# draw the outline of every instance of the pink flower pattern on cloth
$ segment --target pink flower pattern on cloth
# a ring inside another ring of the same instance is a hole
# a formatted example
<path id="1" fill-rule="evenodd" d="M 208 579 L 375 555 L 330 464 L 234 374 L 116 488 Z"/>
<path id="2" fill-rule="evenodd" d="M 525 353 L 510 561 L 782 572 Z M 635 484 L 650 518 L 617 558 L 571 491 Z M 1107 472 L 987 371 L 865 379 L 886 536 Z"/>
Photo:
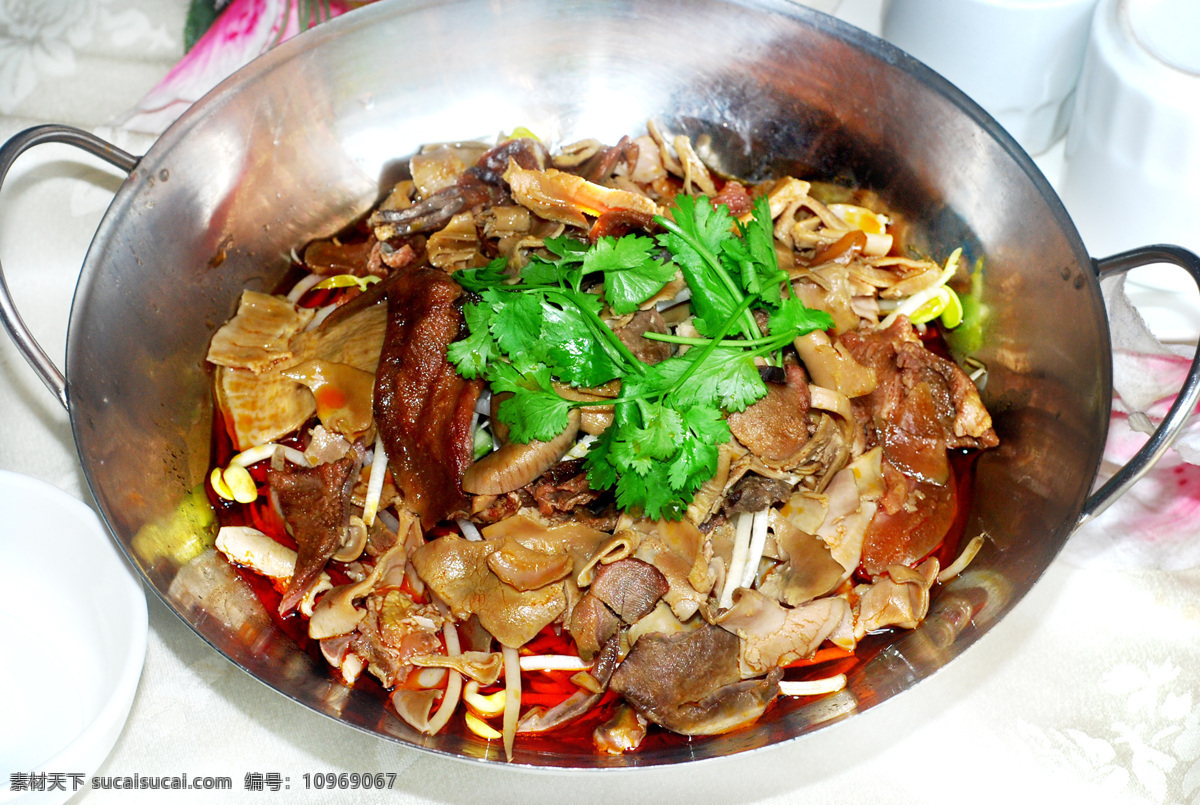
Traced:
<path id="1" fill-rule="evenodd" d="M 1196 410 L 1164 458 L 1104 513 L 1074 532 L 1061 555 L 1070 564 L 1117 569 L 1182 570 L 1200 565 L 1200 408 Z M 1147 440 L 1149 431 L 1162 421 L 1182 385 L 1190 365 L 1193 347 L 1186 347 L 1186 357 L 1160 344 L 1126 298 L 1122 282 L 1104 288 L 1114 340 L 1114 406 L 1100 474 L 1100 483 L 1126 463 Z"/>
<path id="2" fill-rule="evenodd" d="M 233 0 L 221 13 L 213 24 L 170 72 L 127 113 L 114 124 L 127 130 L 156 134 L 161 133 L 193 103 L 231 74 L 271 48 L 324 19 L 339 16 L 351 9 L 351 4 L 338 0 L 327 2 L 328 14 L 319 17 L 310 8 L 313 4 L 292 0 Z M 312 19 L 301 21 L 301 8 L 313 15 Z M 352 5 L 364 5 L 361 1 Z"/>

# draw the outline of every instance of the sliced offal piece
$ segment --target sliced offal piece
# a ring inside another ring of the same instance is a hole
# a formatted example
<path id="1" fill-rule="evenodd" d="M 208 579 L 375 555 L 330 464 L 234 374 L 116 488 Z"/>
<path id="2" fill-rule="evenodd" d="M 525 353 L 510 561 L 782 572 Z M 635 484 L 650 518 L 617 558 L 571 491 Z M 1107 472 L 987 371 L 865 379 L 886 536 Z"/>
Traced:
<path id="1" fill-rule="evenodd" d="M 864 537 L 862 559 L 864 571 L 876 577 L 893 564 L 912 565 L 936 547 L 953 523 L 958 499 L 947 449 L 995 447 L 999 442 L 976 388 L 957 365 L 924 348 L 907 318 L 900 316 L 889 328 L 873 332 L 857 331 L 844 334 L 841 341 L 856 360 L 875 371 L 879 383 L 873 392 L 853 400 L 856 417 L 866 426 L 868 442 L 883 446 L 883 475 L 887 488 Z"/>
<path id="2" fill-rule="evenodd" d="M 861 558 L 863 570 L 872 577 L 880 575 L 891 565 L 912 565 L 933 551 L 944 538 L 953 524 L 957 511 L 958 502 L 956 484 L 952 473 L 946 483 L 941 485 L 910 478 L 899 473 L 887 472 L 890 485 L 885 501 L 892 495 L 903 502 L 894 507 L 880 505 L 864 532 Z"/>
<path id="3" fill-rule="evenodd" d="M 374 416 L 389 458 L 389 464 L 406 504 L 418 515 L 426 529 L 452 514 L 469 511 L 470 500 L 462 490 L 462 478 L 473 457 L 471 421 L 483 382 L 463 380 L 446 358 L 446 347 L 458 337 L 463 318 L 455 303 L 462 293 L 461 287 L 442 272 L 419 268 L 400 277 L 388 290 L 388 321 L 374 389 Z"/>
<path id="4" fill-rule="evenodd" d="M 654 609 L 657 603 L 670 589 L 667 579 L 654 565 L 636 558 L 630 557 L 612 563 L 599 565 L 589 591 L 611 608 L 616 615 L 627 624 L 635 623 Z"/>
<path id="5" fill-rule="evenodd" d="M 303 329 L 313 317 L 314 311 L 301 308 L 284 298 L 247 290 L 242 293 L 236 315 L 214 334 L 206 360 L 216 365 L 248 370 L 257 374 L 292 358 L 289 344 L 292 337 Z"/>
<path id="6" fill-rule="evenodd" d="M 772 466 L 787 467 L 793 464 L 792 457 L 797 455 L 809 438 L 808 419 L 810 395 L 806 376 L 800 366 L 790 365 L 786 369 L 785 384 L 768 383 L 766 395 L 742 411 L 731 414 L 728 419 L 730 430 L 753 454 Z"/>
<path id="7" fill-rule="evenodd" d="M 298 605 L 311 585 L 315 583 L 329 559 L 337 551 L 349 519 L 349 498 L 359 470 L 359 460 L 352 454 L 336 462 L 311 468 L 296 468 L 287 463 L 282 470 L 269 469 L 267 477 L 270 487 L 278 498 L 282 513 L 298 546 L 295 571 L 281 600 L 279 612 L 285 615 Z"/>
<path id="8" fill-rule="evenodd" d="M 610 687 L 622 695 L 644 717 L 672 731 L 686 735 L 707 735 L 724 733 L 757 720 L 777 694 L 781 670 L 775 669 L 765 677 L 743 681 L 739 671 L 739 638 L 718 626 L 705 624 L 696 629 L 672 635 L 647 634 L 642 636 L 611 677 Z"/>

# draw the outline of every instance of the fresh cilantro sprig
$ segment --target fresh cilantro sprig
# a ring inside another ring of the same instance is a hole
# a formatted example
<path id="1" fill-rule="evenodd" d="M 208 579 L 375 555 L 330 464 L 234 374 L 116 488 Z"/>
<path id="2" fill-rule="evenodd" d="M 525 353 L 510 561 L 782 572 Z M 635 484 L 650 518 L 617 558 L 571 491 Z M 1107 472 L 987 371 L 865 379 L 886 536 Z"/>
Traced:
<path id="1" fill-rule="evenodd" d="M 477 297 L 463 307 L 468 336 L 449 345 L 448 357 L 464 377 L 488 379 L 495 393 L 510 393 L 497 412 L 515 441 L 550 440 L 566 428 L 571 408 L 598 404 L 568 400 L 555 391 L 555 382 L 577 387 L 620 382 L 610 427 L 594 441 L 584 461 L 592 488 L 614 490 L 618 504 L 653 519 L 680 519 L 699 488 L 716 473 L 720 445 L 731 438 L 726 413 L 741 411 L 767 393 L 754 359 L 774 355 L 799 335 L 834 324 L 826 312 L 809 309 L 793 295 L 776 258 L 770 206 L 764 197 L 756 201 L 753 217 L 743 223 L 705 197 L 679 196 L 669 214 L 655 219 L 663 231 L 655 237 L 633 234 L 618 238 L 605 237 L 590 245 L 566 237 L 546 240 L 547 256 L 534 257 L 514 279 L 501 258 L 482 268 L 457 272 L 455 278 Z M 606 304 L 616 314 L 632 313 L 676 276 L 678 270 L 690 287 L 694 324 L 702 339 L 647 333 L 646 337 L 689 346 L 690 350 L 654 365 L 643 364 L 599 317 Z M 765 311 L 769 330 L 765 336 L 753 311 Z"/>

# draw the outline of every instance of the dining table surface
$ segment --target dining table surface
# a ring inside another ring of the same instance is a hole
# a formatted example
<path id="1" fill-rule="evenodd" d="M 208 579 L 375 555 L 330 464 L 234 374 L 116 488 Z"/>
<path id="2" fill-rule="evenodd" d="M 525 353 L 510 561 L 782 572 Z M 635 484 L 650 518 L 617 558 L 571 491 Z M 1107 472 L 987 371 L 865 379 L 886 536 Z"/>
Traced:
<path id="1" fill-rule="evenodd" d="M 1078 530 L 1031 591 L 981 641 L 923 683 L 874 709 L 799 739 L 736 756 L 658 768 L 594 772 L 540 772 L 455 760 L 364 734 L 301 706 L 256 680 L 205 643 L 146 586 L 150 633 L 142 677 L 126 725 L 97 776 L 227 776 L 233 785 L 226 791 L 114 791 L 81 785 L 71 803 L 180 802 L 610 803 L 615 801 L 697 803 L 975 803 L 1050 802 L 1129 803 L 1200 802 L 1200 518 L 1193 504 L 1191 519 L 1162 517 L 1154 528 L 1131 533 L 1120 511 Z M 0 3 L 0 140 L 41 122 L 86 128 L 134 154 L 146 152 L 156 135 L 126 124 L 130 111 L 181 59 L 188 0 L 10 0 Z M 61 366 L 76 279 L 90 242 L 123 175 L 66 145 L 46 145 L 19 158 L 0 192 L 0 258 L 17 307 L 46 352 Z M 66 411 L 40 381 L 8 338 L 0 339 L 0 468 L 42 479 L 92 504 Z M 1169 509 L 1181 499 L 1200 500 L 1200 470 L 1174 451 L 1165 459 L 1178 483 L 1140 503 L 1149 512 Z M 387 792 L 305 786 L 304 778 L 332 772 L 392 774 Z M 831 6 L 850 23 L 878 32 L 879 0 L 848 0 Z M 1052 184 L 1065 159 L 1061 143 L 1036 161 Z M 1197 302 L 1165 299 L 1187 319 Z M 42 551 L 39 568 L 53 572 L 54 545 Z"/>

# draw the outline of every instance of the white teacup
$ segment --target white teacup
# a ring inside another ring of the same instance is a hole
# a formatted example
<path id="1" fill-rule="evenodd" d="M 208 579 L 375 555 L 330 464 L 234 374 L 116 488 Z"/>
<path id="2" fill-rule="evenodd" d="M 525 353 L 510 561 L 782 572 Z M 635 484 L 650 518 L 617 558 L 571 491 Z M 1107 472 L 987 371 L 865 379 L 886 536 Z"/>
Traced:
<path id="1" fill-rule="evenodd" d="M 1096 11 L 1066 145 L 1060 194 L 1091 254 L 1102 256 L 1152 242 L 1174 243 L 1200 252 L 1200 0 L 1102 0 Z M 1194 340 L 1197 323 L 1194 284 L 1178 271 L 1140 269 L 1130 276 L 1131 298 L 1144 297 L 1158 307 L 1151 323 L 1162 338 Z"/>
<path id="2" fill-rule="evenodd" d="M 891 0 L 884 8 L 882 36 L 947 78 L 990 113 L 1030 154 L 1037 155 L 1047 149 L 1065 134 L 1070 115 L 1073 95 L 1083 59 L 1091 14 L 1097 0 Z"/>

